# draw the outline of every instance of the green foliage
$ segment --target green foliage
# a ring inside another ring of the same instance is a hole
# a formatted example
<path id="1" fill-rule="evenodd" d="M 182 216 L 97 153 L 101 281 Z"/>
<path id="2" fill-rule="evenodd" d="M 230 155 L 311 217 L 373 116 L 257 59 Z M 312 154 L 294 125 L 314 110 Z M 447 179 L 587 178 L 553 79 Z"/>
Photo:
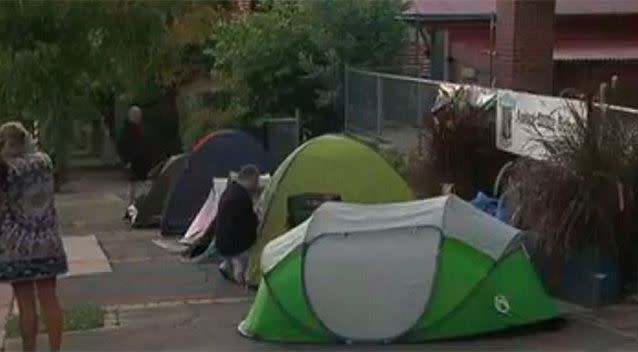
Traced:
<path id="1" fill-rule="evenodd" d="M 375 65 L 388 63 L 401 45 L 403 38 L 403 23 L 393 20 L 402 5 L 401 0 L 359 1 L 258 1 L 256 13 L 243 19 L 230 19 L 231 1 L 202 2 L 198 1 L 160 2 L 116 0 L 112 1 L 14 1 L 4 1 L 0 11 L 0 120 L 15 119 L 40 122 L 42 137 L 49 151 L 55 151 L 59 166 L 64 167 L 72 139 L 72 126 L 78 121 L 90 121 L 102 115 L 112 127 L 114 102 L 119 101 L 145 104 L 165 95 L 175 87 L 212 66 L 215 74 L 223 78 L 228 98 L 219 103 L 219 109 L 230 110 L 225 116 L 239 117 L 239 123 L 251 123 L 254 118 L 290 114 L 297 108 L 315 124 L 319 119 L 316 114 L 326 107 L 334 107 L 339 94 L 343 64 Z"/>
<path id="2" fill-rule="evenodd" d="M 257 12 L 245 18 L 225 22 L 215 30 L 211 45 L 205 52 L 214 59 L 213 72 L 226 83 L 226 89 L 233 95 L 229 108 L 234 110 L 238 116 L 246 116 L 248 121 L 265 115 L 292 114 L 296 107 L 302 111 L 302 116 L 311 116 L 322 111 L 325 107 L 333 108 L 339 95 L 344 64 L 363 66 L 371 66 L 387 64 L 392 61 L 403 44 L 405 25 L 394 18 L 401 9 L 404 2 L 397 0 L 363 1 L 351 0 L 336 1 L 260 1 L 257 5 Z"/>
<path id="3" fill-rule="evenodd" d="M 192 1 L 189 6 L 184 6 L 182 13 L 177 17 L 170 24 L 165 47 L 162 53 L 164 65 L 158 70 L 157 75 L 162 85 L 168 87 L 175 87 L 188 80 L 194 75 L 207 71 L 207 59 L 203 52 L 205 47 L 210 42 L 211 29 L 223 21 L 227 20 L 231 14 L 232 6 L 232 0 L 217 1 Z"/>
<path id="4" fill-rule="evenodd" d="M 232 126 L 234 122 L 234 116 L 228 111 L 221 111 L 218 109 L 209 107 L 207 108 L 202 108 L 197 110 L 191 111 L 184 117 L 185 121 L 181 136 L 182 141 L 185 146 L 191 147 L 200 139 L 212 131 L 221 129 Z"/>
<path id="5" fill-rule="evenodd" d="M 174 87 L 206 70 L 204 63 L 203 46 L 208 40 L 213 24 L 226 18 L 232 5 L 230 1 L 203 2 L 199 1 L 159 2 L 118 0 L 114 1 L 33 1 L 29 2 L 15 1 L 4 2 L 0 12 L 0 119 L 39 120 L 44 148 L 56 155 L 56 166 L 64 170 L 73 140 L 73 128 L 77 122 L 90 121 L 103 116 L 112 136 L 116 136 L 115 102 L 134 103 L 150 108 L 171 93 Z M 166 128 L 166 119 L 153 118 L 146 121 L 153 140 L 171 138 L 175 129 Z M 175 117 L 168 112 L 156 115 Z"/>
<path id="6" fill-rule="evenodd" d="M 384 145 L 377 141 L 360 135 L 351 135 L 350 137 L 366 145 L 370 148 L 379 153 L 392 168 L 408 182 L 410 174 L 409 156 L 394 148 L 388 145 Z"/>
<path id="7" fill-rule="evenodd" d="M 408 159 L 406 155 L 395 149 L 386 147 L 379 150 L 380 155 L 407 181 L 409 181 L 409 168 Z"/>
<path id="8" fill-rule="evenodd" d="M 304 89 L 303 72 L 298 54 L 311 49 L 304 29 L 292 22 L 297 9 L 279 5 L 269 12 L 253 14 L 244 20 L 236 20 L 218 27 L 214 36 L 215 46 L 207 52 L 214 56 L 217 75 L 223 78 L 227 90 L 233 92 L 232 107 L 241 115 L 260 116 L 269 112 L 291 111 L 296 104 L 307 105 L 312 98 L 308 89 Z"/>
<path id="9" fill-rule="evenodd" d="M 387 0 L 373 1 L 351 1 L 319 1 L 303 2 L 302 11 L 304 19 L 310 31 L 309 39 L 317 49 L 311 60 L 323 66 L 330 65 L 340 65 L 346 63 L 353 65 L 376 66 L 391 63 L 396 59 L 396 54 L 404 47 L 405 29 L 403 22 L 395 20 L 396 14 L 400 13 L 404 5 L 402 1 Z"/>
<path id="10" fill-rule="evenodd" d="M 28 1 L 5 1 L 0 8 L 0 81 L 1 119 L 34 119 L 40 121 L 44 129 L 44 138 L 50 151 L 55 151 L 60 163 L 65 163 L 72 136 L 70 132 L 74 122 L 85 117 L 77 111 L 86 111 L 88 105 L 107 104 L 113 101 L 113 94 L 130 95 L 140 91 L 146 91 L 159 68 L 171 62 L 166 55 L 170 46 L 167 40 L 167 24 L 180 14 L 184 4 L 178 3 L 135 1 Z"/>

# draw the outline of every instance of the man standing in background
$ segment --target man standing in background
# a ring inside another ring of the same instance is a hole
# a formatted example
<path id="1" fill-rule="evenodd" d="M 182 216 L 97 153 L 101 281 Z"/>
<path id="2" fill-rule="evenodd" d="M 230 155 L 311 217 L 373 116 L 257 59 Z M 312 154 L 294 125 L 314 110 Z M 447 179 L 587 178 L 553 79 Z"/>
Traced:
<path id="1" fill-rule="evenodd" d="M 123 161 L 129 168 L 131 175 L 131 182 L 129 192 L 129 205 L 133 204 L 136 198 L 143 193 L 150 169 L 152 167 L 148 150 L 143 131 L 143 116 L 142 109 L 138 106 L 134 105 L 129 108 L 127 121 L 125 120 L 121 135 L 118 141 L 118 152 Z"/>

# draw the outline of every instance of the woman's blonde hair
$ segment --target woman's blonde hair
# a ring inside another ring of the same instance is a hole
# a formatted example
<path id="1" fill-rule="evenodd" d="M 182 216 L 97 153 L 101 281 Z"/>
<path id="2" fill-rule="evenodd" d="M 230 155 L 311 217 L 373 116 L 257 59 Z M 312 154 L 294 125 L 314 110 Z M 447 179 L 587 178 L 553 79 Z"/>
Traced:
<path id="1" fill-rule="evenodd" d="M 0 126 L 0 143 L 2 156 L 9 157 L 19 156 L 29 151 L 33 143 L 31 133 L 19 122 L 9 122 Z"/>

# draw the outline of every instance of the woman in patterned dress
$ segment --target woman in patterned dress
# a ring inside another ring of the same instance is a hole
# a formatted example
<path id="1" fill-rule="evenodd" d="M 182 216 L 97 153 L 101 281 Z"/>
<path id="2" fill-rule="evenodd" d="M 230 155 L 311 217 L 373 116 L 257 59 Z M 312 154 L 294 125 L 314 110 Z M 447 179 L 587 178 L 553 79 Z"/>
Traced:
<path id="1" fill-rule="evenodd" d="M 66 257 L 58 228 L 56 211 L 54 205 L 54 192 L 53 171 L 50 158 L 44 153 L 38 151 L 32 141 L 32 137 L 20 123 L 11 122 L 0 126 L 0 282 L 11 283 L 18 304 L 22 339 L 24 351 L 35 351 L 38 326 L 36 295 L 47 327 L 51 352 L 60 350 L 63 326 L 63 315 L 56 293 L 56 277 L 68 270 Z"/>

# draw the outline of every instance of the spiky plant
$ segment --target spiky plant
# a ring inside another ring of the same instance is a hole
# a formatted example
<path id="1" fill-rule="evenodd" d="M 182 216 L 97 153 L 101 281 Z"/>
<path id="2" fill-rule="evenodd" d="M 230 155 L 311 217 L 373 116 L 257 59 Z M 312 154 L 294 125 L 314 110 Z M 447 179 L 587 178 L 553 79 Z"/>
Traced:
<path id="1" fill-rule="evenodd" d="M 427 131 L 422 148 L 422 159 L 412 158 L 417 162 L 422 162 L 426 166 L 420 173 L 433 178 L 440 184 L 454 184 L 455 192 L 464 197 L 472 197 L 479 187 L 492 182 L 502 164 L 504 154 L 496 149 L 494 139 L 495 120 L 491 102 L 482 105 L 475 102 L 474 94 L 483 94 L 478 87 L 462 87 L 449 91 L 441 88 L 439 98 L 426 127 Z"/>
<path id="2" fill-rule="evenodd" d="M 567 106 L 574 124 L 553 139 L 538 138 L 538 142 L 547 150 L 547 160 L 540 161 L 521 159 L 514 164 L 507 188 L 508 202 L 513 211 L 513 223 L 517 226 L 538 234 L 542 246 L 549 253 L 556 255 L 569 254 L 572 250 L 589 247 L 620 257 L 638 227 L 638 221 L 634 219 L 636 181 L 638 161 L 638 141 L 635 124 L 629 123 L 603 104 L 595 104 L 590 96 L 584 100 L 585 110 L 571 103 Z M 603 92 L 601 100 L 607 95 Z"/>

